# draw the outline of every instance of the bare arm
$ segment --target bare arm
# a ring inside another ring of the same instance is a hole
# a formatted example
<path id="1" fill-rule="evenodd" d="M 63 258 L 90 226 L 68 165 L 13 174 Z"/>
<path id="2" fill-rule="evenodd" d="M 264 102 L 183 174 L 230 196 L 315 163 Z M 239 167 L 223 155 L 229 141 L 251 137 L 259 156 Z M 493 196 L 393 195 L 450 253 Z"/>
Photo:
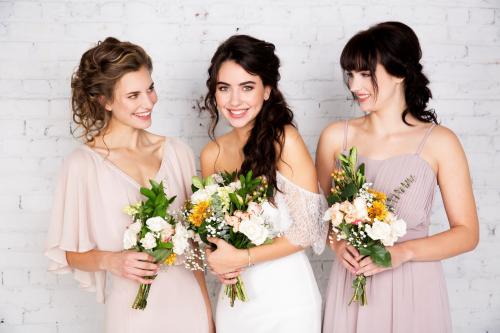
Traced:
<path id="1" fill-rule="evenodd" d="M 153 258 L 146 253 L 135 252 L 131 251 L 117 252 L 100 251 L 95 249 L 85 252 L 73 252 L 67 251 L 65 256 L 70 267 L 89 272 L 103 271 L 108 271 L 116 275 L 145 284 L 150 284 L 152 280 L 143 278 L 147 276 L 153 276 L 157 274 L 159 266 L 153 263 Z"/>
<path id="2" fill-rule="evenodd" d="M 316 168 L 320 185 L 325 195 L 328 196 L 332 185 L 331 173 L 335 169 L 336 157 L 341 153 L 344 129 L 344 122 L 339 122 L 332 124 L 323 130 L 320 136 L 316 152 Z M 359 267 L 358 261 L 360 257 L 359 253 L 353 246 L 349 245 L 343 240 L 337 241 L 335 234 L 332 234 L 331 225 L 329 231 L 329 236 L 327 241 L 330 248 L 335 252 L 337 259 L 347 269 L 353 274 Z"/>
<path id="3" fill-rule="evenodd" d="M 479 229 L 477 213 L 467 159 L 458 138 L 449 130 L 445 128 L 435 128 L 436 134 L 439 144 L 433 146 L 433 155 L 437 157 L 438 168 L 437 173 L 437 178 L 450 227 L 450 229 L 430 237 L 406 242 L 401 245 L 407 253 L 409 260 L 418 261 L 428 261 L 445 259 L 474 249 L 479 242 Z"/>
<path id="4" fill-rule="evenodd" d="M 479 242 L 479 228 L 474 196 L 466 157 L 458 138 L 448 129 L 441 127 L 437 127 L 432 134 L 435 144 L 428 147 L 426 153 L 435 157 L 437 168 L 437 178 L 448 220 L 451 229 L 432 236 L 400 243 L 387 249 L 391 252 L 393 268 L 398 266 L 407 261 L 435 261 L 449 258 L 474 249 Z M 363 273 L 368 276 L 384 270 L 369 264 L 358 271 L 358 274 Z M 363 259 L 360 263 L 362 267 L 368 262 Z"/>

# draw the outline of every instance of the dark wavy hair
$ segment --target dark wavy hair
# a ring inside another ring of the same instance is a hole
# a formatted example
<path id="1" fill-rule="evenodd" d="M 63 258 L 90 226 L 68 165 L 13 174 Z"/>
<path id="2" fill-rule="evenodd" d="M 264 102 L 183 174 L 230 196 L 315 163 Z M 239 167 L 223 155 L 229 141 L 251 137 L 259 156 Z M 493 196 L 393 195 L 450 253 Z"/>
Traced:
<path id="1" fill-rule="evenodd" d="M 234 35 L 219 46 L 211 60 L 211 64 L 208 70 L 208 78 L 206 82 L 208 92 L 204 101 L 205 109 L 210 113 L 211 119 L 209 133 L 210 139 L 215 140 L 214 132 L 219 120 L 219 113 L 217 108 L 215 96 L 219 70 L 222 64 L 227 61 L 233 61 L 238 64 L 249 73 L 260 77 L 264 85 L 272 88 L 268 100 L 264 102 L 261 110 L 256 117 L 248 139 L 243 148 L 244 158 L 240 172 L 245 173 L 251 170 L 255 176 L 265 176 L 272 188 L 277 189 L 276 181 L 277 163 L 281 157 L 282 150 L 284 143 L 284 133 L 286 124 L 296 127 L 293 122 L 293 114 L 278 87 L 280 61 L 275 52 L 275 45 L 246 35 Z"/>
<path id="2" fill-rule="evenodd" d="M 127 42 L 123 42 L 113 37 L 109 37 L 85 52 L 82 56 L 78 67 L 72 76 L 71 83 L 72 92 L 71 99 L 73 115 L 73 121 L 84 131 L 79 137 L 84 137 L 87 143 L 93 141 L 95 136 L 99 135 L 107 127 L 110 117 L 104 106 L 106 102 L 113 100 L 114 90 L 116 84 L 121 77 L 130 72 L 136 71 L 145 66 L 151 73 L 152 69 L 152 60 L 140 46 Z"/>
<path id="3" fill-rule="evenodd" d="M 340 59 L 341 68 L 345 71 L 370 71 L 375 93 L 378 89 L 375 73 L 376 66 L 379 62 L 390 75 L 400 78 L 404 78 L 404 91 L 407 108 L 402 112 L 402 119 L 405 124 L 412 126 L 405 120 L 408 113 L 420 121 L 438 123 L 435 111 L 427 108 L 428 102 L 433 96 L 428 86 L 429 81 L 422 71 L 423 67 L 420 63 L 422 52 L 418 38 L 413 30 L 408 26 L 400 22 L 383 22 L 358 33 L 349 40 L 342 52 Z"/>

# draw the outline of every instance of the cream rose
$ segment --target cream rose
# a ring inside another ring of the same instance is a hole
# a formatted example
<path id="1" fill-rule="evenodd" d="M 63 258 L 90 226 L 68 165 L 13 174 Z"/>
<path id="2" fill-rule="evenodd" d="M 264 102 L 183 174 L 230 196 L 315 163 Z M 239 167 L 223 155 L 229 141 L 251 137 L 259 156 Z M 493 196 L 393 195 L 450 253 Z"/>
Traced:
<path id="1" fill-rule="evenodd" d="M 145 248 L 143 249 L 149 250 L 153 249 L 157 244 L 156 240 L 153 234 L 154 233 L 149 232 L 145 234 L 145 235 L 140 241 L 141 245 Z"/>
<path id="2" fill-rule="evenodd" d="M 264 243 L 268 237 L 269 233 L 268 229 L 263 225 L 263 219 L 260 217 L 256 218 L 252 217 L 251 219 L 247 219 L 243 220 L 240 224 L 239 231 L 248 237 L 252 243 L 258 246 Z"/>
<path id="3" fill-rule="evenodd" d="M 146 224 L 151 231 L 156 232 L 160 232 L 167 227 L 168 223 L 168 222 L 161 217 L 159 216 L 155 216 L 157 217 L 152 217 L 146 220 Z"/>

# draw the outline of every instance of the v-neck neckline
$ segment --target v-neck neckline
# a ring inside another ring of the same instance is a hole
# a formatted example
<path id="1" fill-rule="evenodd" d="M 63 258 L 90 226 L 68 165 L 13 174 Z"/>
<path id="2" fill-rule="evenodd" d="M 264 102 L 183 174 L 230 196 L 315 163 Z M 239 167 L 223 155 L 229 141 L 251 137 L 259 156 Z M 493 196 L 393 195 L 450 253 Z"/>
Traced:
<path id="1" fill-rule="evenodd" d="M 84 143 L 83 145 L 85 148 L 100 158 L 101 161 L 109 166 L 113 169 L 129 182 L 133 185 L 138 188 L 145 187 L 140 184 L 137 180 L 128 174 L 111 161 L 103 156 L 99 153 Z M 163 144 L 162 158 L 161 159 L 159 168 L 155 174 L 152 179 L 156 181 L 159 181 L 158 177 L 163 169 L 166 159 L 166 155 L 167 155 L 166 151 L 168 147 L 168 142 L 167 144 L 168 139 L 165 137 Z M 148 185 L 146 183 L 146 188 Z"/>

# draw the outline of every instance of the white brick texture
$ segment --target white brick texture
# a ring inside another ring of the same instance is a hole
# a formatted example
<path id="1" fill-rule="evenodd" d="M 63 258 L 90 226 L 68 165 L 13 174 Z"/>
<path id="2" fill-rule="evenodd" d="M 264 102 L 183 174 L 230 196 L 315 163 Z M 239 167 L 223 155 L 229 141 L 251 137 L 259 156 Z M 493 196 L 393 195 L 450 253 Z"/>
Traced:
<path id="1" fill-rule="evenodd" d="M 298 125 L 313 156 L 320 132 L 327 123 L 358 114 L 342 81 L 339 66 L 339 55 L 347 40 L 356 32 L 383 20 L 400 20 L 411 25 L 420 37 L 424 56 L 424 69 L 430 78 L 434 97 L 432 103 L 442 123 L 458 134 L 468 154 L 481 225 L 481 241 L 476 251 L 444 261 L 455 333 L 500 333 L 500 220 L 497 216 L 500 200 L 500 0 L 277 0 L 273 1 L 133 0 L 91 1 L 71 0 L 0 0 L 0 332 L 39 332 L 43 333 L 98 332 L 103 319 L 103 307 L 95 304 L 93 295 L 80 291 L 70 276 L 55 276 L 46 272 L 47 261 L 42 254 L 54 184 L 54 178 L 62 159 L 78 143 L 70 134 L 71 114 L 69 106 L 70 77 L 83 52 L 94 43 L 110 35 L 142 45 L 154 60 L 154 77 L 159 96 L 152 130 L 156 133 L 179 137 L 189 143 L 197 154 L 208 140 L 206 132 L 207 116 L 199 117 L 196 105 L 205 92 L 206 70 L 211 56 L 220 42 L 234 33 L 251 34 L 275 43 L 283 65 L 281 87 L 295 111 Z M 320 257 L 310 256 L 321 291 L 325 292 L 333 255 L 328 251 Z M 447 228 L 446 215 L 438 192 L 433 213 L 433 233 Z M 209 286 L 212 296 L 217 292 L 217 283 L 209 277 Z"/>

